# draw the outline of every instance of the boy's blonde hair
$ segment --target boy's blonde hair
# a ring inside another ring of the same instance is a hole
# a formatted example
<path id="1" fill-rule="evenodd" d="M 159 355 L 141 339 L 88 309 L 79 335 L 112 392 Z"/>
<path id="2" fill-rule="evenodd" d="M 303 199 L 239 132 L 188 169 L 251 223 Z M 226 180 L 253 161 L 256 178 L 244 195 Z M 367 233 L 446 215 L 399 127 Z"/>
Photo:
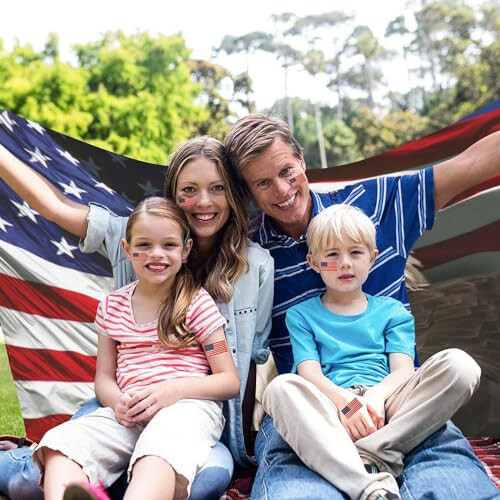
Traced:
<path id="1" fill-rule="evenodd" d="M 346 236 L 359 243 L 366 245 L 372 257 L 376 249 L 376 230 L 374 224 L 364 212 L 358 208 L 350 205 L 342 204 L 337 204 L 327 208 L 313 218 L 308 228 L 307 241 L 309 253 L 313 255 L 317 253 L 333 246 L 337 243 L 342 241 Z"/>

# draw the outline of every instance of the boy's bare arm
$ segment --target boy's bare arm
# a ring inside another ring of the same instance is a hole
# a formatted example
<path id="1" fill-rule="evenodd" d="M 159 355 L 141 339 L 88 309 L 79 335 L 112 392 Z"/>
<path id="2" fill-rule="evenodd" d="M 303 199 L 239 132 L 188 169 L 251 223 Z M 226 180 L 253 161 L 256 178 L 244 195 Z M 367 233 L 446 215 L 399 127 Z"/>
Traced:
<path id="1" fill-rule="evenodd" d="M 370 404 L 374 410 L 372 417 L 377 428 L 381 428 L 385 423 L 385 402 L 390 395 L 402 384 L 408 380 L 414 374 L 414 365 L 411 357 L 402 353 L 389 353 L 389 360 L 390 374 L 385 377 L 381 382 L 367 389 L 364 395 L 364 397 Z"/>
<path id="2" fill-rule="evenodd" d="M 402 384 L 408 380 L 415 372 L 413 360 L 409 355 L 401 353 L 388 353 L 390 373 L 380 382 L 369 389 L 375 390 L 384 397 L 384 401 Z"/>

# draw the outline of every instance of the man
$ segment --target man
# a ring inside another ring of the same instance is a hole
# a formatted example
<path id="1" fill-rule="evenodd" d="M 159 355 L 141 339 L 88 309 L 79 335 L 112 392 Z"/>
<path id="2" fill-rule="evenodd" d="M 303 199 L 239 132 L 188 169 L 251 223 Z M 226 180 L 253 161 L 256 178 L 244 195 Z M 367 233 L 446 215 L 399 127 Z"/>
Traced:
<path id="1" fill-rule="evenodd" d="M 230 162 L 242 179 L 263 214 L 257 222 L 254 239 L 270 251 L 275 261 L 275 291 L 270 345 L 279 374 L 290 372 L 293 362 L 289 337 L 285 322 L 285 313 L 288 308 L 323 291 L 324 287 L 319 276 L 307 264 L 306 230 L 312 217 L 332 204 L 347 203 L 360 207 L 377 226 L 377 246 L 380 252 L 363 289 L 369 294 L 393 296 L 409 308 L 404 279 L 404 268 L 411 248 L 422 233 L 432 227 L 435 213 L 457 194 L 487 179 L 500 171 L 500 131 L 479 141 L 461 154 L 434 167 L 419 171 L 412 175 L 380 178 L 358 183 L 332 193 L 320 194 L 310 191 L 304 172 L 306 167 L 301 149 L 283 120 L 254 113 L 238 121 L 226 136 L 225 144 Z M 487 476 L 468 443 L 457 428 L 449 423 L 406 456 L 404 471 L 398 479 L 402 497 L 406 499 L 424 498 L 449 499 L 483 499 L 500 497 L 499 493 Z M 256 456 L 259 466 L 251 497 L 258 499 L 338 499 L 347 497 L 322 477 L 307 468 L 279 435 L 273 425 L 273 418 L 295 419 L 297 432 L 301 431 L 298 414 L 283 415 L 278 413 L 264 418 L 256 440 Z M 280 399 L 288 396 L 288 387 L 278 376 L 266 390 L 266 398 L 272 408 L 280 408 Z"/>

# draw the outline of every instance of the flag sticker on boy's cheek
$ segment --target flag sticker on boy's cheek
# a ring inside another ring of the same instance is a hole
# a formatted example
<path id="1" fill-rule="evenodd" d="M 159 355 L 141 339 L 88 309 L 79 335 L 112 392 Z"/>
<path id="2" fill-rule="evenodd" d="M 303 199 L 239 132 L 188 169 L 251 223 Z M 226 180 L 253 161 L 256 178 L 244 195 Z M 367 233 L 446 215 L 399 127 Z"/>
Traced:
<path id="1" fill-rule="evenodd" d="M 337 263 L 334 261 L 331 260 L 327 261 L 321 261 L 319 266 L 321 270 L 328 271 L 337 271 Z"/>
<path id="2" fill-rule="evenodd" d="M 177 197 L 176 201 L 178 206 L 179 206 L 183 208 L 192 206 L 195 202 L 195 198 L 192 196 L 188 196 L 184 194 L 177 196 Z"/>
<path id="3" fill-rule="evenodd" d="M 143 261 L 147 260 L 147 252 L 133 252 L 132 255 L 132 260 L 135 261 Z"/>
<path id="4" fill-rule="evenodd" d="M 289 179 L 289 184 L 292 186 L 296 186 L 304 183 L 307 179 L 305 174 L 303 173 L 301 173 Z"/>
<path id="5" fill-rule="evenodd" d="M 207 357 L 217 355 L 228 351 L 227 343 L 226 340 L 221 340 L 204 346 L 205 353 Z"/>

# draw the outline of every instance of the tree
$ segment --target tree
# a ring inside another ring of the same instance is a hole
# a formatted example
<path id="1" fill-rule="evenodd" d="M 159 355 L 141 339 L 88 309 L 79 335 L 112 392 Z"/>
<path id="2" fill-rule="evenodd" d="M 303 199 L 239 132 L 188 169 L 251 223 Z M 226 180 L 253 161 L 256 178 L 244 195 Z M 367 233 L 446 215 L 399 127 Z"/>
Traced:
<path id="1" fill-rule="evenodd" d="M 78 63 L 73 65 L 59 61 L 57 37 L 51 35 L 44 49 L 38 54 L 28 45 L 18 45 L 9 53 L 1 52 L 0 57 L 0 106 L 53 129 L 118 153 L 158 163 L 165 162 L 169 153 L 181 142 L 196 134 L 198 127 L 208 119 L 206 107 L 196 102 L 201 90 L 200 86 L 193 81 L 188 63 L 190 54 L 181 35 L 152 37 L 141 32 L 130 37 L 119 32 L 104 34 L 100 40 L 75 47 Z"/>
<path id="2" fill-rule="evenodd" d="M 222 140 L 227 131 L 228 127 L 227 118 L 235 115 L 230 108 L 231 103 L 230 99 L 224 96 L 224 87 L 228 86 L 234 88 L 235 83 L 231 74 L 227 69 L 217 64 L 204 60 L 191 60 L 188 62 L 193 80 L 201 86 L 201 92 L 198 98 L 201 104 L 206 107 L 208 111 L 208 115 L 206 119 L 197 126 L 197 135 L 208 135 Z"/>
<path id="3" fill-rule="evenodd" d="M 373 108 L 375 103 L 374 98 L 374 92 L 376 87 L 382 80 L 382 73 L 376 66 L 377 62 L 389 56 L 392 53 L 382 46 L 368 26 L 362 25 L 355 27 L 346 44 L 345 54 L 355 56 L 361 56 L 362 62 L 359 67 L 354 67 L 347 71 L 344 75 L 350 85 L 360 88 L 367 93 L 367 102 L 369 107 Z"/>
<path id="4" fill-rule="evenodd" d="M 255 106 L 250 97 L 252 89 L 251 85 L 250 68 L 249 59 L 250 61 L 250 55 L 260 50 L 268 51 L 272 51 L 272 35 L 261 31 L 254 31 L 238 37 L 226 35 L 219 46 L 215 50 L 216 53 L 224 52 L 229 55 L 240 53 L 245 53 L 246 71 L 238 76 L 240 87 L 246 89 L 246 101 L 245 106 L 249 112 L 255 111 Z"/>

